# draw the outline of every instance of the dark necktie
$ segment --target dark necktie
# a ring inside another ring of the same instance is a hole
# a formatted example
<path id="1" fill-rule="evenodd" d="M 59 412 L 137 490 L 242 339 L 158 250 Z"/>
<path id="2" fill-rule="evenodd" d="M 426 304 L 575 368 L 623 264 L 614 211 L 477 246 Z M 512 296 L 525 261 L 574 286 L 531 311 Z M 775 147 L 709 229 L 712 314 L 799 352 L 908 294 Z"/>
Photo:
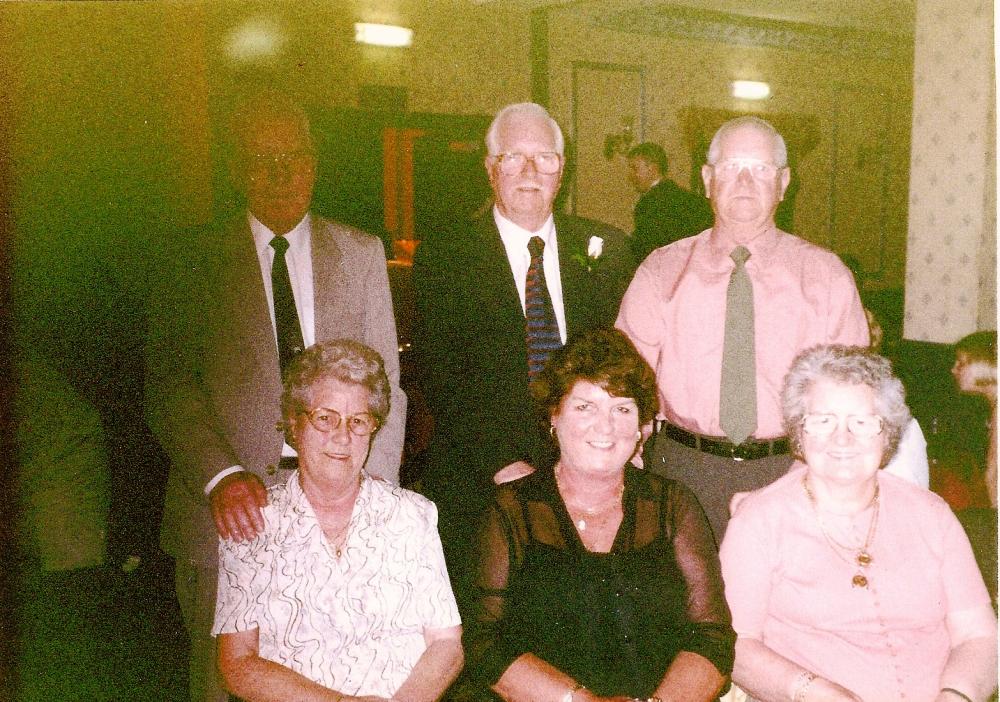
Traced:
<path id="1" fill-rule="evenodd" d="M 552 304 L 548 293 L 543 264 L 543 253 L 545 242 L 541 237 L 535 236 L 529 240 L 528 249 L 531 257 L 526 279 L 525 292 L 526 335 L 529 378 L 533 378 L 540 372 L 552 351 L 557 350 L 562 346 L 561 339 Z"/>
<path id="2" fill-rule="evenodd" d="M 744 247 L 739 245 L 729 254 L 735 263 L 728 288 L 720 390 L 720 425 L 733 444 L 740 444 L 752 434 L 757 425 L 753 290 L 745 264 L 751 253 Z"/>
<path id="3" fill-rule="evenodd" d="M 285 257 L 290 243 L 282 236 L 275 236 L 270 243 L 275 252 L 271 273 L 275 323 L 279 358 L 279 366 L 283 375 L 288 363 L 305 348 Z"/>

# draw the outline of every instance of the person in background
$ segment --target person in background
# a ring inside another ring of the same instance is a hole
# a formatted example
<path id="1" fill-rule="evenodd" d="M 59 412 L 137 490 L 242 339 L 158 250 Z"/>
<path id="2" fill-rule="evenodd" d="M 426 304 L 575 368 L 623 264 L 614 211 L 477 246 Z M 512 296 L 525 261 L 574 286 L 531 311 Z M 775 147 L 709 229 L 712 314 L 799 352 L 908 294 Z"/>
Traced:
<path id="1" fill-rule="evenodd" d="M 644 142 L 633 147 L 628 153 L 629 180 L 640 196 L 634 208 L 634 230 L 630 239 L 630 246 L 637 264 L 642 262 L 652 251 L 682 238 L 694 235 L 712 226 L 712 211 L 708 201 L 704 196 L 682 189 L 668 177 L 668 163 L 666 154 L 661 146 L 653 142 Z"/>
<path id="2" fill-rule="evenodd" d="M 114 665 L 114 613 L 122 573 L 106 562 L 111 480 L 105 432 L 97 409 L 44 353 L 25 347 L 15 359 L 14 440 L 18 464 L 17 478 L 20 519 L 16 529 L 24 561 L 20 570 L 23 592 L 18 613 L 20 647 L 17 668 L 20 679 L 19 700 L 110 699 L 130 694 L 122 687 Z"/>
<path id="3" fill-rule="evenodd" d="M 890 459 L 909 418 L 902 384 L 893 374 L 888 360 L 861 348 L 829 345 L 806 350 L 793 362 L 782 391 L 783 420 L 798 459 L 790 471 L 772 484 L 747 496 L 735 510 L 721 548 L 723 576 L 737 638 L 733 681 L 757 701 L 833 700 L 847 702 L 905 700 L 944 702 L 983 702 L 995 690 L 997 678 L 997 621 L 967 538 L 949 506 L 938 496 L 879 469 Z"/>
<path id="4" fill-rule="evenodd" d="M 782 379 L 797 352 L 822 342 L 868 346 L 868 327 L 852 275 L 835 254 L 777 229 L 773 217 L 791 179 L 784 139 L 767 121 L 747 116 L 724 123 L 714 135 L 701 174 L 716 217 L 712 228 L 654 251 L 640 265 L 624 297 L 616 325 L 626 333 L 656 373 L 660 405 L 658 430 L 645 447 L 644 466 L 685 483 L 696 493 L 719 540 L 724 533 L 733 494 L 765 486 L 784 473 L 792 462 L 782 426 L 779 397 Z"/>
<path id="5" fill-rule="evenodd" d="M 656 410 L 655 381 L 652 371 L 621 331 L 599 328 L 576 336 L 551 358 L 532 386 L 532 393 L 545 413 L 559 458 L 528 476 L 500 486 L 480 533 L 480 548 L 475 568 L 475 606 L 466 623 L 470 678 L 513 702 L 593 702 L 597 700 L 716 700 L 730 672 L 733 640 L 711 530 L 694 495 L 680 483 L 635 468 L 628 462 L 641 439 L 640 427 L 650 422 Z"/>
<path id="6" fill-rule="evenodd" d="M 348 702 L 398 699 L 407 702 L 432 702 L 440 697 L 462 667 L 461 626 L 436 527 L 436 507 L 424 497 L 371 476 L 364 467 L 371 447 L 390 412 L 390 386 L 381 357 L 368 346 L 349 340 L 331 340 L 314 345 L 294 359 L 287 370 L 280 408 L 286 439 L 298 450 L 299 466 L 270 488 L 263 512 L 264 528 L 251 541 L 220 540 L 218 597 L 213 634 L 218 635 L 218 661 L 227 689 L 247 702 Z"/>
<path id="7" fill-rule="evenodd" d="M 985 398 L 990 403 L 989 440 L 983 477 L 991 508 L 997 509 L 997 332 L 992 330 L 973 333 L 959 340 L 955 346 L 955 362 L 951 370 L 960 391 Z"/>

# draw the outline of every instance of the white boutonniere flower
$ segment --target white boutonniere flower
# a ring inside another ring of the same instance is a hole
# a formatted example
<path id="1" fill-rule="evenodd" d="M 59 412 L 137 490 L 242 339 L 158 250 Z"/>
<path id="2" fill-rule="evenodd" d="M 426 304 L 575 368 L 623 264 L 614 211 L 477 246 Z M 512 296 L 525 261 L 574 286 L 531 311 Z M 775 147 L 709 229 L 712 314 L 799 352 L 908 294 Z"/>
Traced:
<path id="1" fill-rule="evenodd" d="M 599 258 L 602 255 L 604 242 L 603 238 L 596 236 L 591 236 L 588 242 L 587 254 L 588 258 L 595 260 Z"/>
<path id="2" fill-rule="evenodd" d="M 572 254 L 572 258 L 584 268 L 589 273 L 593 272 L 603 252 L 603 248 L 604 242 L 603 238 L 596 236 L 591 236 L 588 241 L 586 251 L 577 251 Z"/>

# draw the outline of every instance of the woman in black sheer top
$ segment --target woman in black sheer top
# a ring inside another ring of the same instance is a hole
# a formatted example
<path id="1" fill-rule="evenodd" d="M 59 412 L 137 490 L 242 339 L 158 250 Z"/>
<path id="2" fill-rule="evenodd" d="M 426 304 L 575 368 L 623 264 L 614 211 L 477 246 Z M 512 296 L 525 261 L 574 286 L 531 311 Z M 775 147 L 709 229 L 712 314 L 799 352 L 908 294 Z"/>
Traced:
<path id="1" fill-rule="evenodd" d="M 641 439 L 640 427 L 652 421 L 656 406 L 654 374 L 623 334 L 610 328 L 578 336 L 552 358 L 532 386 L 536 398 L 546 410 L 559 451 L 555 465 L 500 487 L 482 529 L 476 575 L 476 603 L 467 627 L 468 671 L 475 681 L 513 702 L 580 702 L 639 699 L 699 701 L 715 699 L 725 685 L 732 666 L 734 641 L 712 532 L 695 497 L 685 486 L 629 465 Z"/>

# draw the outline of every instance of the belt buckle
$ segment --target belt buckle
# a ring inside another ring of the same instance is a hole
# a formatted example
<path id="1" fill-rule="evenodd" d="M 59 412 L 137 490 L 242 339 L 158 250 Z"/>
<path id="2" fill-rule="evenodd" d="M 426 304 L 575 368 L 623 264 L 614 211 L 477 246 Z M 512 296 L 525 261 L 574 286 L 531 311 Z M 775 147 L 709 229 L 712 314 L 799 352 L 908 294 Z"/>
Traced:
<path id="1" fill-rule="evenodd" d="M 740 447 L 740 445 L 731 444 L 730 452 L 732 461 L 741 462 L 746 459 L 742 456 L 737 456 L 736 454 Z"/>

